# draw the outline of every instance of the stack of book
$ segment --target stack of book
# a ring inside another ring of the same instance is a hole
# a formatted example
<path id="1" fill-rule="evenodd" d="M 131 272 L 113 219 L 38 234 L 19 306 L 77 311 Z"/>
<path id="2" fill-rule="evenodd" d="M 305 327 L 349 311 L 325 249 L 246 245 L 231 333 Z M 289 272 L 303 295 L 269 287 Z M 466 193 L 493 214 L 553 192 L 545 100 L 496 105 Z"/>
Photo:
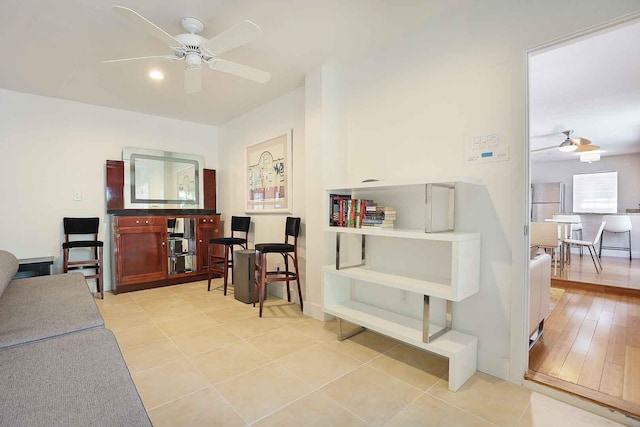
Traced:
<path id="1" fill-rule="evenodd" d="M 382 206 L 372 205 L 366 207 L 364 217 L 362 221 L 362 227 L 393 228 L 396 217 L 396 213 L 395 208 L 387 206 Z"/>
<path id="2" fill-rule="evenodd" d="M 334 226 L 356 228 L 367 227 L 392 228 L 395 220 L 395 209 L 387 206 L 379 206 L 371 200 L 365 199 L 353 199 L 349 196 L 334 194 L 330 194 L 330 208 L 329 225 Z"/>

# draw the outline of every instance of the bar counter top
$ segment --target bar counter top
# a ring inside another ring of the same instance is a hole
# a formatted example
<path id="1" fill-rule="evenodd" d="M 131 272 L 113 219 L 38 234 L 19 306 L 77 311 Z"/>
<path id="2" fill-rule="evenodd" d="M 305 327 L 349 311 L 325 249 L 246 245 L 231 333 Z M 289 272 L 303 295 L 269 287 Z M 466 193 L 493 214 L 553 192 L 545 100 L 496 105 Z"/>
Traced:
<path id="1" fill-rule="evenodd" d="M 119 210 L 107 210 L 107 213 L 116 216 L 143 216 L 147 215 L 151 216 L 156 215 L 170 215 L 174 216 L 187 215 L 219 215 L 219 213 L 214 210 L 202 209 L 125 209 Z"/>
<path id="2" fill-rule="evenodd" d="M 557 213 L 557 215 L 601 215 L 599 216 L 608 215 L 621 215 L 636 216 L 640 216 L 640 212 L 639 210 L 635 210 L 635 212 L 628 212 L 610 213 L 606 213 L 584 212 L 569 212 Z"/>

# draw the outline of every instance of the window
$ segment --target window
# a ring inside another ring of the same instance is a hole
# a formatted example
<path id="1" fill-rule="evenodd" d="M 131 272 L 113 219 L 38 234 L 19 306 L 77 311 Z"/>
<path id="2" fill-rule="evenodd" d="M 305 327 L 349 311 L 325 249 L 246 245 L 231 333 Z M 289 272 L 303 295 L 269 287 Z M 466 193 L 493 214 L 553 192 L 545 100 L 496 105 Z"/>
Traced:
<path id="1" fill-rule="evenodd" d="M 617 213 L 617 172 L 603 172 L 601 173 L 596 173 L 573 175 L 573 212 L 579 212 L 608 213 Z"/>

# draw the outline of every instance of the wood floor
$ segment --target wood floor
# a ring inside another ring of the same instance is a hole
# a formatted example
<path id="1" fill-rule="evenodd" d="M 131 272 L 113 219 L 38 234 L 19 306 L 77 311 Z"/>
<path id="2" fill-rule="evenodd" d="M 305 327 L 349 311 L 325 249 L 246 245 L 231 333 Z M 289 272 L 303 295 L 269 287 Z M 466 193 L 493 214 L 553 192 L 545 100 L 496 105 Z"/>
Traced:
<path id="1" fill-rule="evenodd" d="M 640 295 L 621 295 L 608 292 L 595 292 L 572 288 L 568 288 L 544 324 L 544 333 L 530 351 L 529 370 L 537 372 L 531 378 L 543 382 L 619 409 L 640 417 Z"/>
<path id="2" fill-rule="evenodd" d="M 588 283 L 634 289 L 640 289 L 640 259 L 634 259 L 631 261 L 625 257 L 602 257 L 601 262 L 604 270 L 599 274 L 596 271 L 587 249 L 583 256 L 581 257 L 576 253 L 572 254 L 571 263 L 565 266 L 562 274 L 558 268 L 556 276 L 552 268 L 552 276 L 554 279 Z"/>

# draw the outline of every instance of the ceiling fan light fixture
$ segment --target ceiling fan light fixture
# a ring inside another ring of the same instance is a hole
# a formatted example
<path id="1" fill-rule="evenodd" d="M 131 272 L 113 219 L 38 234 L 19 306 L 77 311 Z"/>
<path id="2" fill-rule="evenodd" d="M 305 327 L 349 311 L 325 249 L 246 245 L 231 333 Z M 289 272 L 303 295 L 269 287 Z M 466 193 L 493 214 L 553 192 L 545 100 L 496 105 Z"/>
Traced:
<path id="1" fill-rule="evenodd" d="M 149 73 L 149 77 L 154 80 L 162 80 L 164 79 L 164 75 L 161 71 L 157 70 L 151 70 Z"/>
<path id="2" fill-rule="evenodd" d="M 578 145 L 574 144 L 571 140 L 567 138 L 566 140 L 562 142 L 558 148 L 560 151 L 565 152 L 572 152 L 578 149 Z"/>
<path id="3" fill-rule="evenodd" d="M 600 153 L 598 152 L 590 152 L 588 153 L 580 154 L 580 162 L 585 162 L 589 163 L 600 160 Z"/>

